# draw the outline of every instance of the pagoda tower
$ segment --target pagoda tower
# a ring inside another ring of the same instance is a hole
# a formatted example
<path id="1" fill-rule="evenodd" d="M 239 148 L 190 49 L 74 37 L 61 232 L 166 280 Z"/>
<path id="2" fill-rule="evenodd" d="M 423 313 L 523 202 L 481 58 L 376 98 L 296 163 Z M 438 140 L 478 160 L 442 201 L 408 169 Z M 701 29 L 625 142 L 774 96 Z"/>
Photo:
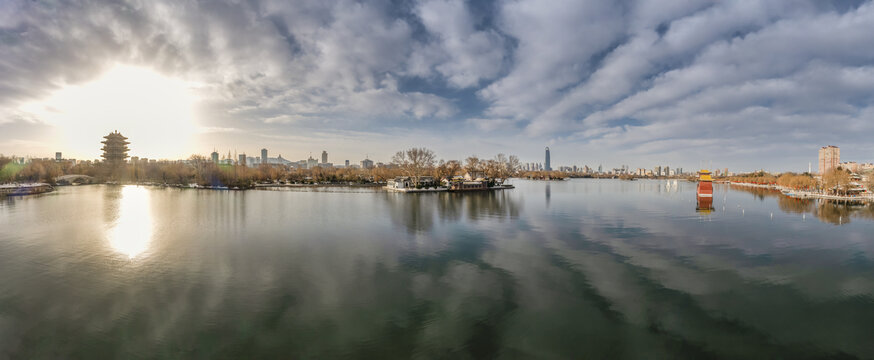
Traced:
<path id="1" fill-rule="evenodd" d="M 103 154 L 102 156 L 105 162 L 110 165 L 115 166 L 125 162 L 128 157 L 127 151 L 129 151 L 127 138 L 125 137 L 116 130 L 103 138 L 106 139 L 100 143 L 105 144 L 102 148 Z"/>

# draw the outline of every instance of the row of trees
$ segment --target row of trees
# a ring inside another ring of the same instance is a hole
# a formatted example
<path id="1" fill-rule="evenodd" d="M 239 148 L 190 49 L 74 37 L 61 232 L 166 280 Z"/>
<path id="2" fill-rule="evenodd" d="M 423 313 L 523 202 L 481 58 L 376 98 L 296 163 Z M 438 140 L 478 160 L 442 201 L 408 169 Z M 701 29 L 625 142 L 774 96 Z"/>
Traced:
<path id="1" fill-rule="evenodd" d="M 316 167 L 311 169 L 303 169 L 280 165 L 262 165 L 252 168 L 248 166 L 217 164 L 200 155 L 193 155 L 185 162 L 173 162 L 169 161 L 128 163 L 115 166 L 105 163 L 82 162 L 75 164 L 69 161 L 35 160 L 23 165 L 12 162 L 12 158 L 0 157 L 0 183 L 13 182 L 45 182 L 53 184 L 58 176 L 72 174 L 93 176 L 97 181 L 152 182 L 174 184 L 197 184 L 207 186 L 247 187 L 259 182 L 321 183 L 382 183 L 397 176 L 409 176 L 417 181 L 423 176 L 433 176 L 437 181 L 468 172 L 476 175 L 502 180 L 516 175 L 520 164 L 517 157 L 500 154 L 491 159 L 482 159 L 472 155 L 462 162 L 457 160 L 437 160 L 433 151 L 425 148 L 412 148 L 395 154 L 392 167 L 365 169 Z"/>
<path id="2" fill-rule="evenodd" d="M 412 148 L 405 150 L 399 151 L 393 156 L 392 163 L 396 165 L 402 175 L 410 177 L 417 184 L 422 176 L 431 176 L 438 181 L 467 172 L 475 176 L 479 175 L 500 181 L 516 175 L 520 167 L 520 160 L 514 155 L 497 154 L 493 159 L 481 159 L 474 155 L 465 159 L 463 164 L 456 160 L 437 160 L 433 151 L 426 148 Z"/>
<path id="3" fill-rule="evenodd" d="M 746 183 L 764 185 L 774 185 L 777 181 L 777 177 L 771 174 L 759 171 L 755 173 L 738 176 L 733 176 L 728 178 L 729 181 L 734 182 Z"/>
<path id="4" fill-rule="evenodd" d="M 799 174 L 793 173 L 783 173 L 778 177 L 767 173 L 761 172 L 740 176 L 729 177 L 729 181 L 736 182 L 769 185 L 776 185 L 800 190 L 819 191 L 823 191 L 835 194 L 847 194 L 852 187 L 852 174 L 847 170 L 839 167 L 828 171 L 818 180 L 808 173 Z M 870 191 L 874 191 L 874 174 L 869 174 L 866 179 L 862 184 Z"/>

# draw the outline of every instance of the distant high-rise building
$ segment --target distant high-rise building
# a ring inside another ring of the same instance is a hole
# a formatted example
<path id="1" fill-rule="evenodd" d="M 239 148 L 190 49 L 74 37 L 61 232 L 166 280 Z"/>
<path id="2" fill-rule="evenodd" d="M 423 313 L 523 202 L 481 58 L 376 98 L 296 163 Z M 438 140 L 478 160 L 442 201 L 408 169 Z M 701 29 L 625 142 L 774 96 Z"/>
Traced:
<path id="1" fill-rule="evenodd" d="M 213 163 L 218 163 L 219 161 L 219 155 L 216 150 L 211 153 L 211 159 Z"/>
<path id="2" fill-rule="evenodd" d="M 102 148 L 104 161 L 112 166 L 115 166 L 125 162 L 128 157 L 127 153 L 130 149 L 126 146 L 130 144 L 125 137 L 116 130 L 103 138 L 106 139 L 100 143 L 105 144 Z"/>
<path id="3" fill-rule="evenodd" d="M 261 163 L 264 164 L 268 163 L 268 151 L 266 148 L 262 148 L 261 151 Z"/>
<path id="4" fill-rule="evenodd" d="M 603 173 L 603 170 L 602 165 L 599 164 L 598 169 L 598 173 Z"/>
<path id="5" fill-rule="evenodd" d="M 239 154 L 238 157 L 238 165 L 242 165 L 245 166 L 246 164 L 246 155 L 244 154 Z"/>
<path id="6" fill-rule="evenodd" d="M 55 155 L 55 160 L 57 161 L 61 161 L 62 159 L 62 152 L 56 152 Z"/>
<path id="7" fill-rule="evenodd" d="M 360 163 L 361 168 L 369 169 L 374 167 L 374 163 L 372 160 L 368 159 L 363 159 L 365 160 L 361 160 Z"/>
<path id="8" fill-rule="evenodd" d="M 328 153 L 324 150 L 323 149 L 321 156 L 321 163 L 324 164 L 328 163 Z"/>
<path id="9" fill-rule="evenodd" d="M 347 167 L 347 169 L 350 165 L 350 160 L 345 160 L 345 167 Z"/>
<path id="10" fill-rule="evenodd" d="M 545 150 L 545 157 L 544 168 L 546 171 L 550 171 L 552 170 L 550 160 L 550 151 L 549 147 L 546 147 Z"/>
<path id="11" fill-rule="evenodd" d="M 828 171 L 837 167 L 840 162 L 840 149 L 836 146 L 828 145 L 830 146 L 822 147 L 819 151 L 819 170 L 820 174 L 824 174 Z"/>

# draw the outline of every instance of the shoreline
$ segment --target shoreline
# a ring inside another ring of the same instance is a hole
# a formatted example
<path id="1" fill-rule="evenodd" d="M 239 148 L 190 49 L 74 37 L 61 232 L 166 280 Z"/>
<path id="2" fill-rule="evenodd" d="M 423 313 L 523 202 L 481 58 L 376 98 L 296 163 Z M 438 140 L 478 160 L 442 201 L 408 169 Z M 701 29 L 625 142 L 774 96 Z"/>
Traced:
<path id="1" fill-rule="evenodd" d="M 874 202 L 874 194 L 870 193 L 857 196 L 837 195 L 822 194 L 817 192 L 793 189 L 773 184 L 756 184 L 736 182 L 729 182 L 730 185 L 734 185 L 748 187 L 769 189 L 781 192 L 782 195 L 792 198 L 805 199 L 819 199 L 832 200 L 849 201 L 870 202 Z"/>

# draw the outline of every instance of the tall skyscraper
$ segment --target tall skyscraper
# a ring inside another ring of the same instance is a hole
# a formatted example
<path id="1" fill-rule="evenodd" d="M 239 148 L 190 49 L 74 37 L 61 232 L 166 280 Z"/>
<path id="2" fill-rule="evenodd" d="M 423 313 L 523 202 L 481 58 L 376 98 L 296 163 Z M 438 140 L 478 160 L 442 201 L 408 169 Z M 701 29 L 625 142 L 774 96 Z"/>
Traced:
<path id="1" fill-rule="evenodd" d="M 544 168 L 546 171 L 550 171 L 552 170 L 550 160 L 550 151 L 549 147 L 546 147 L 545 150 L 545 159 Z"/>
<path id="2" fill-rule="evenodd" d="M 267 158 L 268 160 L 268 151 L 266 148 L 262 148 L 261 151 L 261 163 L 264 164 L 268 163 Z"/>
<path id="3" fill-rule="evenodd" d="M 211 153 L 211 161 L 214 163 L 218 163 L 219 159 L 219 155 L 216 150 Z"/>
<path id="4" fill-rule="evenodd" d="M 56 152 L 55 155 L 55 160 L 57 161 L 61 161 L 62 159 L 62 152 Z"/>
<path id="5" fill-rule="evenodd" d="M 347 167 L 347 169 L 350 165 L 350 160 L 345 160 L 345 167 Z"/>
<path id="6" fill-rule="evenodd" d="M 321 163 L 324 164 L 328 163 L 328 153 L 324 150 L 323 149 L 321 156 Z"/>
<path id="7" fill-rule="evenodd" d="M 819 173 L 824 174 L 828 171 L 837 167 L 840 162 L 840 149 L 836 146 L 828 145 L 830 146 L 822 147 L 819 151 Z"/>
<path id="8" fill-rule="evenodd" d="M 246 155 L 244 154 L 239 154 L 238 157 L 238 164 L 241 165 L 245 166 L 246 164 Z"/>

